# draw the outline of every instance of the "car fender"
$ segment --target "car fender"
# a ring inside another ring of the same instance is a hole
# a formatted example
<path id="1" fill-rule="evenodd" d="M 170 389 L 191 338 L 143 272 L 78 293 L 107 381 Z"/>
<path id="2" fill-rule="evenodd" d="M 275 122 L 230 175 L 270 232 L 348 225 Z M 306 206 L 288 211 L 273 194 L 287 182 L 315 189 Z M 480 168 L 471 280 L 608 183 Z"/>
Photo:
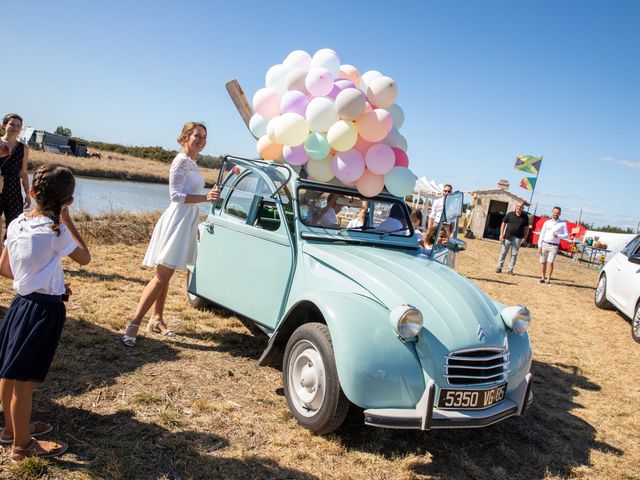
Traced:
<path id="1" fill-rule="evenodd" d="M 413 343 L 401 341 L 392 329 L 389 319 L 389 311 L 381 304 L 363 295 L 331 291 L 317 291 L 297 299 L 293 304 L 270 339 L 269 345 L 258 364 L 272 363 L 277 351 L 283 351 L 289 337 L 298 326 L 309 322 L 320 321 L 329 327 L 340 385 L 344 393 L 351 402 L 363 408 L 413 408 L 419 400 L 425 389 L 425 380 Z"/>

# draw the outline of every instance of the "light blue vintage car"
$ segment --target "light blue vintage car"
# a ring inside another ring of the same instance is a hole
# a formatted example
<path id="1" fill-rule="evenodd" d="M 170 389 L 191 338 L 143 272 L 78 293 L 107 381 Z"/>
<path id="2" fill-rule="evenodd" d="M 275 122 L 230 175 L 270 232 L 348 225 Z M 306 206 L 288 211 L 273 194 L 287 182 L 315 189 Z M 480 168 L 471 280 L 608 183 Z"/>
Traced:
<path id="1" fill-rule="evenodd" d="M 199 308 L 214 303 L 236 313 L 268 334 L 270 340 L 258 363 L 282 366 L 285 397 L 293 415 L 301 425 L 317 433 L 328 433 L 342 425 L 351 402 L 364 410 L 364 423 L 378 427 L 420 429 L 483 427 L 525 412 L 532 399 L 531 350 L 527 329 L 532 316 L 523 306 L 506 307 L 492 300 L 465 277 L 421 251 L 404 201 L 385 192 L 374 198 L 360 197 L 357 190 L 304 179 L 289 166 L 226 156 L 221 172 L 222 195 L 198 230 L 198 258 L 189 273 L 188 294 L 191 304 Z M 460 214 L 463 197 L 449 196 L 447 219 Z"/>

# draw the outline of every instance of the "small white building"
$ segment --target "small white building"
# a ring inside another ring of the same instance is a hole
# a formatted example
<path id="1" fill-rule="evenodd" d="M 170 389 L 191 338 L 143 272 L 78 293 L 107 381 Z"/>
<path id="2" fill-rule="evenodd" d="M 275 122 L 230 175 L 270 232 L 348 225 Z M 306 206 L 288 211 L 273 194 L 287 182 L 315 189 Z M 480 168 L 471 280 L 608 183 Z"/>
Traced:
<path id="1" fill-rule="evenodd" d="M 506 180 L 500 180 L 496 189 L 480 190 L 468 193 L 472 196 L 472 209 L 467 228 L 472 231 L 476 238 L 482 238 L 499 239 L 500 229 L 503 218 L 509 211 L 513 211 L 516 203 L 524 202 L 526 207 L 529 202 L 508 190 L 510 183 Z"/>

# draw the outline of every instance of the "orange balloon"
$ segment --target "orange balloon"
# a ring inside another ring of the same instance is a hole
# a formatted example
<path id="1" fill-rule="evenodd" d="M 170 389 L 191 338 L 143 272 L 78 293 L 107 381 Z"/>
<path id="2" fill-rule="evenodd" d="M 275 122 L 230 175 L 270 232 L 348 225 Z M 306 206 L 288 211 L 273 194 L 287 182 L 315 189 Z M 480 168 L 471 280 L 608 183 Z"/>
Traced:
<path id="1" fill-rule="evenodd" d="M 261 158 L 265 160 L 277 160 L 282 156 L 283 146 L 272 142 L 266 134 L 258 139 L 257 146 L 257 151 Z"/>
<path id="2" fill-rule="evenodd" d="M 393 120 L 391 114 L 387 111 L 383 109 L 376 109 L 370 112 L 365 113 L 355 122 L 360 136 L 366 141 L 375 143 L 383 140 L 391 130 L 393 126 Z"/>
<path id="3" fill-rule="evenodd" d="M 356 87 L 360 87 L 361 82 L 361 78 L 359 73 L 357 69 L 352 65 L 344 64 L 340 66 L 339 72 L 335 78 L 342 78 L 350 80 Z"/>

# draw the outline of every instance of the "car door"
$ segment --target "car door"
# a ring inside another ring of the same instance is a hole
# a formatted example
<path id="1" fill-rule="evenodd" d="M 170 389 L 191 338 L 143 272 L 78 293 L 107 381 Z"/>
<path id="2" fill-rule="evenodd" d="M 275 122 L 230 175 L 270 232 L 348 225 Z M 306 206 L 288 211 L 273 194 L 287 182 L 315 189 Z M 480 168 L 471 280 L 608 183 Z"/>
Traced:
<path id="1" fill-rule="evenodd" d="M 631 262 L 628 258 L 632 255 L 640 253 L 640 235 L 630 242 L 612 261 L 615 261 L 611 276 L 613 281 L 609 293 L 611 299 L 620 309 L 624 313 L 629 317 L 633 316 L 637 298 L 640 287 L 640 265 Z"/>
<path id="2" fill-rule="evenodd" d="M 258 168 L 246 167 L 231 186 L 224 187 L 228 190 L 219 210 L 208 218 L 208 227 L 202 230 L 194 274 L 199 295 L 251 319 L 273 330 L 281 315 L 286 298 L 293 262 L 292 240 L 290 235 L 280 199 L 271 197 L 276 188 L 272 181 Z"/>

